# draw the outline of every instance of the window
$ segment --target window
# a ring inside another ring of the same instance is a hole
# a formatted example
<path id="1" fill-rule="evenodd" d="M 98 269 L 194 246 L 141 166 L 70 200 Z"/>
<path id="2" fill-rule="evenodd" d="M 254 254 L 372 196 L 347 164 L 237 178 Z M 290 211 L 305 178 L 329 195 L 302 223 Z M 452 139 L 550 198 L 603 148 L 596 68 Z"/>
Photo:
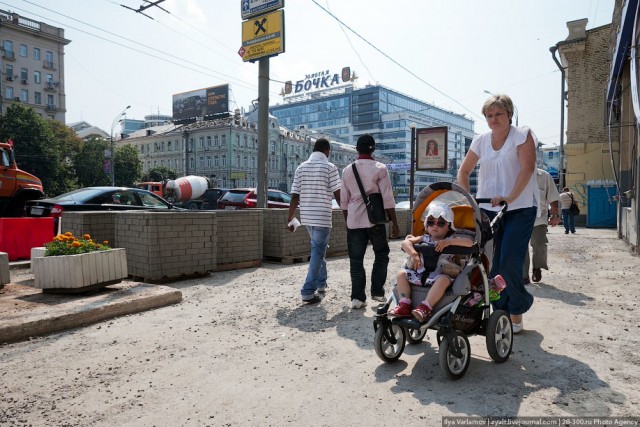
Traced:
<path id="1" fill-rule="evenodd" d="M 47 106 L 53 106 L 54 104 L 54 99 L 53 95 L 48 94 L 47 97 Z"/>
<path id="2" fill-rule="evenodd" d="M 53 75 L 49 73 L 47 73 L 46 76 L 46 81 L 48 84 L 52 84 L 53 82 Z"/>
<path id="3" fill-rule="evenodd" d="M 7 86 L 5 88 L 5 94 L 7 99 L 13 99 L 13 87 Z"/>
<path id="4" fill-rule="evenodd" d="M 34 103 L 40 105 L 41 105 L 42 101 L 41 97 L 41 93 L 39 92 L 34 92 Z"/>
<path id="5" fill-rule="evenodd" d="M 243 160 L 243 165 L 246 169 L 248 166 L 248 156 L 246 155 L 244 155 Z"/>
<path id="6" fill-rule="evenodd" d="M 36 60 L 40 60 L 41 58 L 40 48 L 34 47 L 33 50 L 33 58 Z"/>
<path id="7" fill-rule="evenodd" d="M 199 139 L 199 147 L 202 148 L 204 147 L 204 136 L 200 136 Z"/>
<path id="8" fill-rule="evenodd" d="M 23 44 L 20 44 L 19 51 L 19 55 L 22 57 L 27 57 L 28 49 L 27 50 L 27 45 Z"/>
<path id="9" fill-rule="evenodd" d="M 218 135 L 214 135 L 214 146 L 219 146 L 219 139 Z"/>
<path id="10" fill-rule="evenodd" d="M 221 145 L 224 145 L 222 146 L 226 145 L 226 134 L 223 134 L 221 137 Z"/>
<path id="11" fill-rule="evenodd" d="M 219 165 L 219 157 L 220 156 L 216 155 L 214 157 L 214 167 L 218 167 Z"/>
<path id="12" fill-rule="evenodd" d="M 23 82 L 24 83 L 28 81 L 28 69 L 26 68 L 21 68 L 21 70 L 20 77 Z"/>
<path id="13" fill-rule="evenodd" d="M 28 94 L 28 90 L 22 88 L 20 96 L 20 100 L 23 102 L 28 102 L 29 99 Z"/>
<path id="14" fill-rule="evenodd" d="M 194 169 L 195 165 L 195 161 L 193 157 L 190 157 L 189 160 L 189 167 L 192 171 Z"/>
<path id="15" fill-rule="evenodd" d="M 204 168 L 204 157 L 200 156 L 202 157 L 199 157 L 199 166 L 201 169 Z"/>
<path id="16" fill-rule="evenodd" d="M 172 144 L 172 142 L 171 141 L 167 141 L 167 151 L 173 151 Z"/>
<path id="17" fill-rule="evenodd" d="M 38 84 L 42 83 L 41 82 L 41 72 L 39 71 L 34 71 L 34 82 Z"/>
<path id="18" fill-rule="evenodd" d="M 206 145 L 207 147 L 211 147 L 212 143 L 212 140 L 210 135 L 207 135 L 206 138 Z"/>
<path id="19" fill-rule="evenodd" d="M 46 51 L 45 56 L 45 62 L 44 66 L 46 67 L 53 68 L 53 53 L 50 51 Z"/>
<path id="20" fill-rule="evenodd" d="M 212 168 L 213 166 L 212 158 L 211 156 L 207 156 L 206 166 L 209 168 Z"/>
<path id="21" fill-rule="evenodd" d="M 5 40 L 3 43 L 4 50 L 5 52 L 4 56 L 8 58 L 12 58 L 14 57 L 13 46 L 13 42 L 9 40 Z"/>
<path id="22" fill-rule="evenodd" d="M 221 166 L 226 166 L 226 155 L 222 155 L 221 158 Z"/>
<path id="23" fill-rule="evenodd" d="M 7 63 L 5 67 L 5 72 L 6 80 L 8 81 L 12 81 L 13 79 L 13 67 L 12 65 Z"/>

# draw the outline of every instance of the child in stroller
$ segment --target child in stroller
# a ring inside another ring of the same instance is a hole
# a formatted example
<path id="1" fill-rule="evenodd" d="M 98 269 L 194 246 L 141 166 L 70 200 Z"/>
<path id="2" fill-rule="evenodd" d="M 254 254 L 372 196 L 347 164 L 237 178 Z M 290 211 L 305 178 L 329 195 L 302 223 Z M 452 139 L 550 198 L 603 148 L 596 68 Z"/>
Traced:
<path id="1" fill-rule="evenodd" d="M 463 260 L 459 274 L 448 273 L 453 282 L 423 320 L 393 315 L 392 305 L 398 306 L 403 298 L 399 293 L 403 291 L 397 287 L 385 304 L 379 306 L 374 317 L 374 346 L 376 354 L 385 362 L 392 363 L 402 355 L 406 344 L 420 344 L 429 330 L 436 330 L 440 367 L 450 379 L 458 379 L 465 375 L 470 362 L 471 354 L 468 335 L 485 335 L 488 354 L 496 363 L 505 363 L 509 358 L 513 343 L 513 331 L 509 314 L 502 310 L 493 310 L 490 301 L 492 282 L 500 282 L 487 277 L 488 260 L 484 253 L 485 243 L 490 240 L 508 207 L 505 203 L 492 221 L 480 209 L 477 203 L 485 203 L 487 199 L 476 199 L 456 183 L 438 182 L 425 187 L 417 197 L 412 215 L 413 221 L 412 233 L 409 237 L 433 234 L 430 230 L 425 232 L 423 214 L 434 202 L 448 204 L 453 212 L 453 221 L 446 221 L 448 227 L 455 228 L 455 235 L 472 240 L 472 245 L 449 245 L 437 251 L 433 242 L 424 244 L 422 237 L 418 239 L 420 243 L 414 244 L 415 252 L 420 253 L 426 272 L 436 271 L 441 255 L 454 255 Z M 415 310 L 419 306 L 415 303 L 427 299 L 426 287 L 409 284 L 411 294 L 406 296 L 405 303 L 410 302 Z M 401 274 L 406 277 L 404 269 Z M 411 295 L 414 301 L 408 300 Z"/>
<path id="2" fill-rule="evenodd" d="M 435 252 L 440 252 L 448 246 L 455 246 L 472 247 L 474 243 L 469 237 L 453 237 L 455 229 L 453 224 L 454 215 L 452 210 L 449 206 L 435 202 L 430 204 L 424 222 L 425 234 L 420 236 L 409 235 L 402 244 L 402 250 L 409 256 L 405 265 L 397 274 L 397 289 L 399 296 L 399 303 L 389 314 L 399 317 L 408 317 L 412 315 L 420 322 L 426 321 L 430 316 L 433 308 L 440 300 L 455 278 L 461 271 L 459 255 L 445 254 L 439 256 L 435 270 L 425 269 L 424 258 L 422 254 L 415 250 L 414 244 L 423 243 L 435 243 Z M 411 284 L 429 287 L 426 299 L 412 311 Z"/>

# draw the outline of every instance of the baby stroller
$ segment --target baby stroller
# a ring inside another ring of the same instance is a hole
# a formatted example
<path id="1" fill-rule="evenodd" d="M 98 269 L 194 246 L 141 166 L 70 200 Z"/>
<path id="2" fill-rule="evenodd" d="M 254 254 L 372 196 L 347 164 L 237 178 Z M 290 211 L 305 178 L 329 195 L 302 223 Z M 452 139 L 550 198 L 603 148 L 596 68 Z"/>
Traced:
<path id="1" fill-rule="evenodd" d="M 508 360 L 512 349 L 513 337 L 510 315 L 502 310 L 492 310 L 490 302 L 490 289 L 487 274 L 488 263 L 484 251 L 485 243 L 491 239 L 496 226 L 508 207 L 505 203 L 492 222 L 479 208 L 478 203 L 488 203 L 491 199 L 475 199 L 456 183 L 437 182 L 423 189 L 415 200 L 412 235 L 424 234 L 423 214 L 430 203 L 435 200 L 448 204 L 453 209 L 456 232 L 475 240 L 472 247 L 449 246 L 441 253 L 436 252 L 433 246 L 422 243 L 414 246 L 423 256 L 425 269 L 430 272 L 436 268 L 439 254 L 446 253 L 468 257 L 468 261 L 440 301 L 433 308 L 432 315 L 424 324 L 412 319 L 389 316 L 391 304 L 397 305 L 399 299 L 396 289 L 386 303 L 378 308 L 374 318 L 375 337 L 374 342 L 376 354 L 384 361 L 390 363 L 395 361 L 402 355 L 406 342 L 413 344 L 421 343 L 429 329 L 435 330 L 439 351 L 439 366 L 450 379 L 458 379 L 465 375 L 469 365 L 471 354 L 468 335 L 485 335 L 488 354 L 498 364 Z M 425 298 L 428 288 L 411 285 L 411 298 L 414 309 Z M 470 308 L 465 303 L 473 296 L 472 288 L 482 295 L 482 300 Z"/>

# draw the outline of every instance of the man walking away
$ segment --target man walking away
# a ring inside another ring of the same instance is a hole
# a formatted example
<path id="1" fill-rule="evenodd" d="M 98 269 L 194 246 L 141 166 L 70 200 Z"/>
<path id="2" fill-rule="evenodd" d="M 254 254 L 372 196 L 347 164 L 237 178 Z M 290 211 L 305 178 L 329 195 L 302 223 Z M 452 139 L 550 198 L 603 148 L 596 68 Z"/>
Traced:
<path id="1" fill-rule="evenodd" d="M 366 211 L 366 207 L 353 172 L 353 165 L 355 164 L 363 186 L 365 194 L 378 193 L 382 194 L 385 211 L 392 222 L 391 238 L 397 238 L 399 233 L 391 182 L 387 168 L 384 164 L 375 161 L 372 155 L 375 149 L 375 139 L 366 133 L 358 139 L 356 147 L 358 154 L 357 160 L 343 169 L 340 206 L 343 211 L 347 228 L 347 240 L 352 288 L 351 294 L 352 308 L 358 309 L 366 305 L 366 274 L 364 266 L 364 258 L 368 243 L 371 242 L 375 256 L 371 277 L 371 295 L 373 300 L 381 302 L 385 301 L 384 285 L 386 281 L 390 250 L 388 244 L 385 224 L 379 224 L 375 225 L 370 222 Z"/>
<path id="2" fill-rule="evenodd" d="M 547 253 L 547 246 L 548 242 L 547 235 L 549 223 L 553 227 L 559 223 L 559 208 L 558 206 L 559 194 L 553 179 L 547 171 L 538 168 L 536 174 L 537 182 L 540 192 L 540 216 L 536 218 L 531 237 L 530 244 L 533 250 L 533 267 L 532 280 L 538 283 L 541 279 L 541 268 L 548 270 Z M 529 285 L 530 281 L 529 275 L 530 261 L 529 251 L 527 250 L 524 263 L 524 283 Z"/>
<path id="3" fill-rule="evenodd" d="M 315 141 L 313 151 L 308 160 L 299 165 L 295 173 L 291 189 L 292 197 L 290 204 L 287 223 L 290 231 L 295 231 L 295 226 L 290 223 L 294 219 L 296 208 L 300 205 L 301 224 L 306 226 L 311 239 L 311 253 L 308 272 L 305 282 L 301 290 L 302 302 L 309 304 L 319 303 L 321 299 L 316 293 L 324 293 L 327 286 L 327 273 L 325 256 L 332 225 L 332 199 L 335 195 L 336 200 L 340 200 L 340 191 L 341 183 L 337 167 L 328 160 L 330 152 L 330 144 L 327 139 L 321 138 Z"/>

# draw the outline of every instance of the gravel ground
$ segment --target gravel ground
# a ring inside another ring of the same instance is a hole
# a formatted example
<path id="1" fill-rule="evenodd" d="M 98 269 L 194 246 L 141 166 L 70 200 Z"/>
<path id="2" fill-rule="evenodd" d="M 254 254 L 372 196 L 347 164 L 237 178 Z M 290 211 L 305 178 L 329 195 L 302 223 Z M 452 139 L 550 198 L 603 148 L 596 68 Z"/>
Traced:
<path id="1" fill-rule="evenodd" d="M 551 271 L 543 271 L 542 281 L 529 287 L 536 299 L 532 310 L 525 315 L 525 333 L 515 336 L 512 356 L 505 364 L 496 364 L 488 357 L 484 336 L 471 337 L 472 361 L 462 380 L 449 381 L 438 366 L 438 347 L 432 330 L 423 343 L 407 346 L 399 362 L 386 364 L 374 354 L 373 303 L 362 311 L 349 308 L 349 267 L 347 257 L 329 259 L 329 291 L 321 304 L 306 307 L 299 302 L 299 288 L 306 274 L 307 264 L 282 265 L 265 263 L 259 268 L 222 272 L 207 277 L 168 284 L 183 291 L 183 303 L 20 343 L 0 346 L 0 425 L 103 426 L 162 426 L 319 425 L 336 426 L 398 424 L 409 425 L 440 425 L 443 416 L 640 416 L 640 364 L 637 311 L 640 298 L 637 275 L 638 260 L 612 230 L 578 229 L 576 235 L 566 235 L 558 227 L 549 231 Z M 389 283 L 404 259 L 396 240 L 392 244 Z M 12 282 L 28 279 L 28 271 L 12 270 Z M 373 262 L 368 248 L 368 272 Z"/>

